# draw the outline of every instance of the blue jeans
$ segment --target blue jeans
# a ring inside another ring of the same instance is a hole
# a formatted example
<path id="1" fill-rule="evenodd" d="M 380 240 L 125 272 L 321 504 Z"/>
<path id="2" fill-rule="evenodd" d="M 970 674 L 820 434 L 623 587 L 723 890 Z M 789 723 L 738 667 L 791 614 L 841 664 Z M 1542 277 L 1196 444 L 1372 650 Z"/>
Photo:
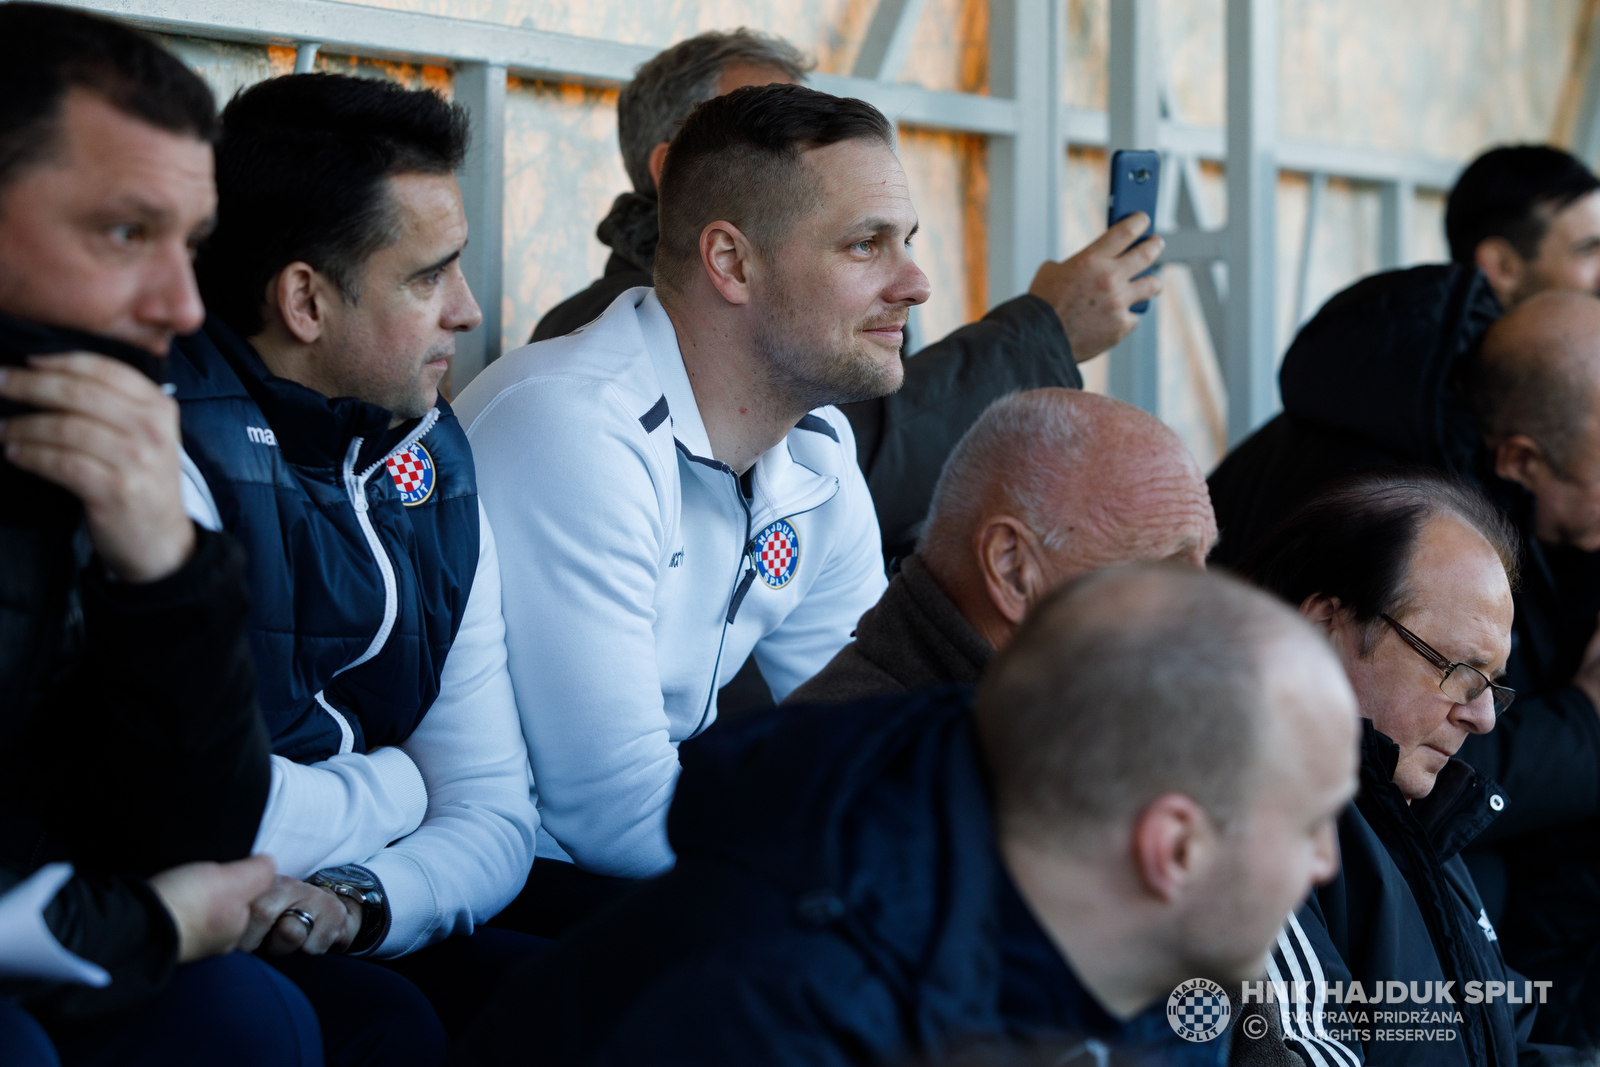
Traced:
<path id="1" fill-rule="evenodd" d="M 323 1067 L 322 1038 L 311 1005 L 295 986 L 253 956 L 235 953 L 180 966 L 166 989 L 153 1002 L 86 1027 L 57 1028 L 54 1036 L 63 1067 L 174 1067 L 187 1064 L 235 1067 Z"/>
<path id="2" fill-rule="evenodd" d="M 59 1067 L 60 1062 L 53 1046 L 42 1027 L 26 1012 L 9 999 L 0 996 L 0 1063 L 12 1067 Z"/>
<path id="3" fill-rule="evenodd" d="M 300 988 L 315 1009 L 322 1026 L 328 1067 L 442 1067 L 448 1058 L 450 1040 L 468 1026 L 514 966 L 544 951 L 552 942 L 511 931 L 484 927 L 465 937 L 452 937 L 404 957 L 381 961 L 333 955 L 268 957 L 271 964 Z"/>

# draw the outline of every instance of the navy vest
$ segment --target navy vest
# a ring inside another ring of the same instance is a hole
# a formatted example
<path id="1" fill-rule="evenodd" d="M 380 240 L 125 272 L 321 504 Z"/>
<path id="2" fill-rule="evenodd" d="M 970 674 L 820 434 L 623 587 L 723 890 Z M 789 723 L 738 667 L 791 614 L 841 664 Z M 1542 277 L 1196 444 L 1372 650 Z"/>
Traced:
<path id="1" fill-rule="evenodd" d="M 429 416 L 389 429 L 390 412 L 352 398 L 329 399 L 294 382 L 272 376 L 254 350 L 220 321 L 212 317 L 201 332 L 177 341 L 171 361 L 186 450 L 207 482 L 225 529 L 243 543 L 249 555 L 250 641 L 259 679 L 260 705 L 277 754 L 304 763 L 400 743 L 410 735 L 438 695 L 442 667 L 465 612 L 479 556 L 479 517 L 473 460 L 465 434 L 443 398 Z"/>

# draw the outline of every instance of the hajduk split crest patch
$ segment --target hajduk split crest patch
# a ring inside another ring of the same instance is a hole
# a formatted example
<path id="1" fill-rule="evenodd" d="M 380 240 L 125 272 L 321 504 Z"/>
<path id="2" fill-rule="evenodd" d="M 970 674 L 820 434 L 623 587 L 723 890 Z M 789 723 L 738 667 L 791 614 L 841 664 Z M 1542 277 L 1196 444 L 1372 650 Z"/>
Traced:
<path id="1" fill-rule="evenodd" d="M 758 575 L 769 588 L 778 589 L 788 584 L 797 569 L 800 555 L 800 541 L 794 528 L 786 520 L 777 520 L 766 527 L 755 537 L 754 544 L 755 565 Z"/>
<path id="2" fill-rule="evenodd" d="M 416 506 L 427 500 L 433 491 L 436 477 L 435 466 L 431 456 L 421 442 L 417 440 L 406 449 L 394 453 L 385 462 L 404 505 L 408 507 Z"/>

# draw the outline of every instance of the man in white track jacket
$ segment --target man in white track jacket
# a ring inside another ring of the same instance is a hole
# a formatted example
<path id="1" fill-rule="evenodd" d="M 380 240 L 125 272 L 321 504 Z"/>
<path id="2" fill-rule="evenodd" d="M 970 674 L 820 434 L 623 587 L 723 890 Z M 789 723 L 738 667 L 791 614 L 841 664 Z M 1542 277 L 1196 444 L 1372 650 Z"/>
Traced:
<path id="1" fill-rule="evenodd" d="M 778 700 L 827 663 L 885 587 L 876 519 L 847 420 L 831 405 L 881 395 L 899 386 L 901 332 L 909 307 L 925 300 L 929 289 L 908 248 L 916 222 L 886 120 L 871 106 L 793 86 L 749 88 L 700 105 L 672 144 L 664 176 L 655 289 L 629 289 L 595 322 L 575 334 L 519 349 L 491 365 L 455 401 L 476 457 L 480 491 L 499 540 L 510 667 L 542 809 L 538 857 L 525 897 L 538 896 L 540 871 L 567 859 L 589 873 L 635 878 L 658 874 L 673 865 L 665 823 L 678 772 L 677 746 L 715 721 L 717 693 L 752 653 Z"/>

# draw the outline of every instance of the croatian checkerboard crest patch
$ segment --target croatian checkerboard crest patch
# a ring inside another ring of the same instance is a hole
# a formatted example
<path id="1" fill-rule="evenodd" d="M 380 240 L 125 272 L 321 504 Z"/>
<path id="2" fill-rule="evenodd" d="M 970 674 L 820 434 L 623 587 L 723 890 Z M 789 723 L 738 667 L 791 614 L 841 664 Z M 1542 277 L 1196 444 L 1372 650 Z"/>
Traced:
<path id="1" fill-rule="evenodd" d="M 419 505 L 429 498 L 434 488 L 436 475 L 435 466 L 431 456 L 419 440 L 413 443 L 406 449 L 394 453 L 386 460 L 386 464 L 404 505 L 408 507 Z"/>
<path id="2" fill-rule="evenodd" d="M 797 568 L 800 554 L 800 544 L 798 536 L 793 527 L 785 520 L 777 520 L 764 529 L 755 537 L 755 567 L 760 577 L 769 588 L 777 589 L 785 586 L 792 578 Z"/>
<path id="3" fill-rule="evenodd" d="M 1192 1042 L 1209 1041 L 1220 1035 L 1227 1027 L 1231 1013 L 1230 999 L 1222 986 L 1208 979 L 1197 978 L 1185 981 L 1175 988 L 1169 997 L 1167 1005 L 1168 1021 L 1174 1031 L 1183 1039 Z"/>

